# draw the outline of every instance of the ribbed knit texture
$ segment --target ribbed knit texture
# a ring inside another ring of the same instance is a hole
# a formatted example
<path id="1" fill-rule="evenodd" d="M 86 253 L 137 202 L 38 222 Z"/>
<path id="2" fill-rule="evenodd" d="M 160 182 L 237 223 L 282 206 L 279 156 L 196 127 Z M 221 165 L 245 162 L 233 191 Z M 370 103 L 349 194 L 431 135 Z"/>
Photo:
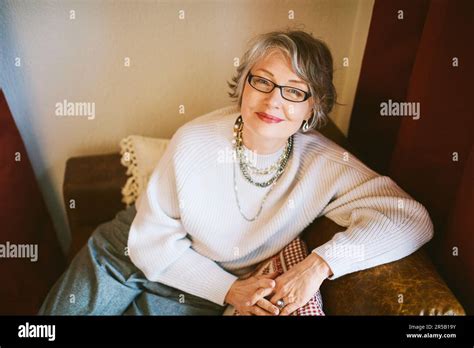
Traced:
<path id="1" fill-rule="evenodd" d="M 261 213 L 256 221 L 248 222 L 241 216 L 236 203 L 233 186 L 233 170 L 234 160 L 232 154 L 233 125 L 239 114 L 236 108 L 229 108 L 221 112 L 198 117 L 177 130 L 149 180 L 147 188 L 137 201 L 137 214 L 131 226 L 128 244 L 130 258 L 149 280 L 157 281 L 222 305 L 229 289 L 238 276 L 250 271 L 261 261 L 275 254 L 296 237 L 315 219 L 323 215 L 344 227 L 332 240 L 312 250 L 327 262 L 333 273 L 331 280 L 347 274 L 397 260 L 411 254 L 433 237 L 433 226 L 426 209 L 406 193 L 388 177 L 377 174 L 345 150 L 316 131 L 295 134 L 293 153 L 283 174 L 268 197 Z M 259 188 L 247 182 L 236 163 L 238 193 L 242 208 L 247 217 L 254 217 L 268 188 Z M 281 148 L 271 155 L 257 155 L 256 166 L 262 168 L 274 163 L 285 149 Z"/>

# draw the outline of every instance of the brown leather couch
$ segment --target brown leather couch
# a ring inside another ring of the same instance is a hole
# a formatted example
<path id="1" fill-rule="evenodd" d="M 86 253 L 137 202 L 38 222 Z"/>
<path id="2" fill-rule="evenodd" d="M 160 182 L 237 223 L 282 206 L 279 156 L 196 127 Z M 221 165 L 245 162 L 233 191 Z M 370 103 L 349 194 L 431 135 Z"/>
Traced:
<path id="1" fill-rule="evenodd" d="M 352 273 L 335 280 L 326 280 L 321 288 L 326 315 L 465 315 L 465 311 L 436 270 L 423 247 L 416 252 L 403 259 L 359 272 Z M 70 261 L 80 248 L 84 245 L 96 226 L 114 218 L 115 214 L 125 207 L 121 201 L 121 188 L 126 181 L 125 168 L 120 164 L 120 154 L 105 154 L 72 158 L 67 161 L 63 191 L 72 237 L 72 243 L 68 257 Z M 342 228 L 324 216 L 315 220 L 301 235 L 311 249 L 328 241 Z M 345 138 L 331 121 L 320 132 L 357 156 L 357 152 L 348 144 Z"/>

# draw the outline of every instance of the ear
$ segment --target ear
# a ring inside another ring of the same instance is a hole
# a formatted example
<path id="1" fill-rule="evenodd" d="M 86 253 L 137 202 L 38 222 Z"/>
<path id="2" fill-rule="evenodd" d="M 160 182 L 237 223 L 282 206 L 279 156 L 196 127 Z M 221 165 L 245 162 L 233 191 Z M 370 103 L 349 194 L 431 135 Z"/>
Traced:
<path id="1" fill-rule="evenodd" d="M 315 115 L 314 107 L 315 105 L 314 97 L 313 96 L 309 98 L 310 104 L 309 102 L 310 109 L 307 116 L 305 118 L 306 121 L 310 121 L 308 120 L 314 115 Z"/>

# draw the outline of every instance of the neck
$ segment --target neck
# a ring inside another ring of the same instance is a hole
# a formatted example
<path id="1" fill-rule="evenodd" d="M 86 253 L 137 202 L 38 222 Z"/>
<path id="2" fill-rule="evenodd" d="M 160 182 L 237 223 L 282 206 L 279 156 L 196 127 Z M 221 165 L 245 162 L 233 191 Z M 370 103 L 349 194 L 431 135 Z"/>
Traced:
<path id="1" fill-rule="evenodd" d="M 242 140 L 244 145 L 250 150 L 259 154 L 265 155 L 268 154 L 272 154 L 276 152 L 284 146 L 286 145 L 287 139 L 269 138 L 263 138 L 257 134 L 247 128 L 244 123 L 242 131 Z"/>

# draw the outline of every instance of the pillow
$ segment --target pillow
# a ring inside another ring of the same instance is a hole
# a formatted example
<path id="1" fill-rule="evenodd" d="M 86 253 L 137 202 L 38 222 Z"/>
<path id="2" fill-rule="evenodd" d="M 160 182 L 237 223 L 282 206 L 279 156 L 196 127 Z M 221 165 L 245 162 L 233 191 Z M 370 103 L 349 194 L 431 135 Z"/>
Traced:
<path id="1" fill-rule="evenodd" d="M 270 273 L 277 272 L 281 274 L 285 272 L 295 265 L 303 260 L 307 257 L 308 253 L 306 245 L 304 241 L 297 237 L 277 254 L 265 260 L 259 264 L 256 269 L 248 274 L 241 277 L 243 279 L 256 275 L 268 274 Z M 322 308 L 322 299 L 319 289 L 308 302 L 308 303 L 298 309 L 291 314 L 293 316 L 323 316 L 325 315 Z M 240 315 L 240 314 L 233 306 L 228 305 L 223 314 L 227 316 Z M 270 295 L 265 298 L 269 299 L 274 295 Z"/>
<path id="2" fill-rule="evenodd" d="M 120 144 L 121 164 L 127 167 L 126 173 L 129 177 L 122 189 L 122 202 L 128 206 L 134 203 L 142 191 L 146 186 L 151 175 L 158 162 L 165 151 L 170 139 L 151 138 L 135 135 L 131 135 L 121 140 Z"/>
<path id="3" fill-rule="evenodd" d="M 122 155 L 121 162 L 127 169 L 126 175 L 130 176 L 127 180 L 125 185 L 122 189 L 122 202 L 128 206 L 134 203 L 145 188 L 152 173 L 158 162 L 162 156 L 170 140 L 165 138 L 157 138 L 134 135 L 130 135 L 120 141 L 120 154 Z M 216 114 L 220 114 L 225 115 L 238 112 L 239 108 L 233 105 L 221 108 L 201 116 L 210 116 Z"/>

